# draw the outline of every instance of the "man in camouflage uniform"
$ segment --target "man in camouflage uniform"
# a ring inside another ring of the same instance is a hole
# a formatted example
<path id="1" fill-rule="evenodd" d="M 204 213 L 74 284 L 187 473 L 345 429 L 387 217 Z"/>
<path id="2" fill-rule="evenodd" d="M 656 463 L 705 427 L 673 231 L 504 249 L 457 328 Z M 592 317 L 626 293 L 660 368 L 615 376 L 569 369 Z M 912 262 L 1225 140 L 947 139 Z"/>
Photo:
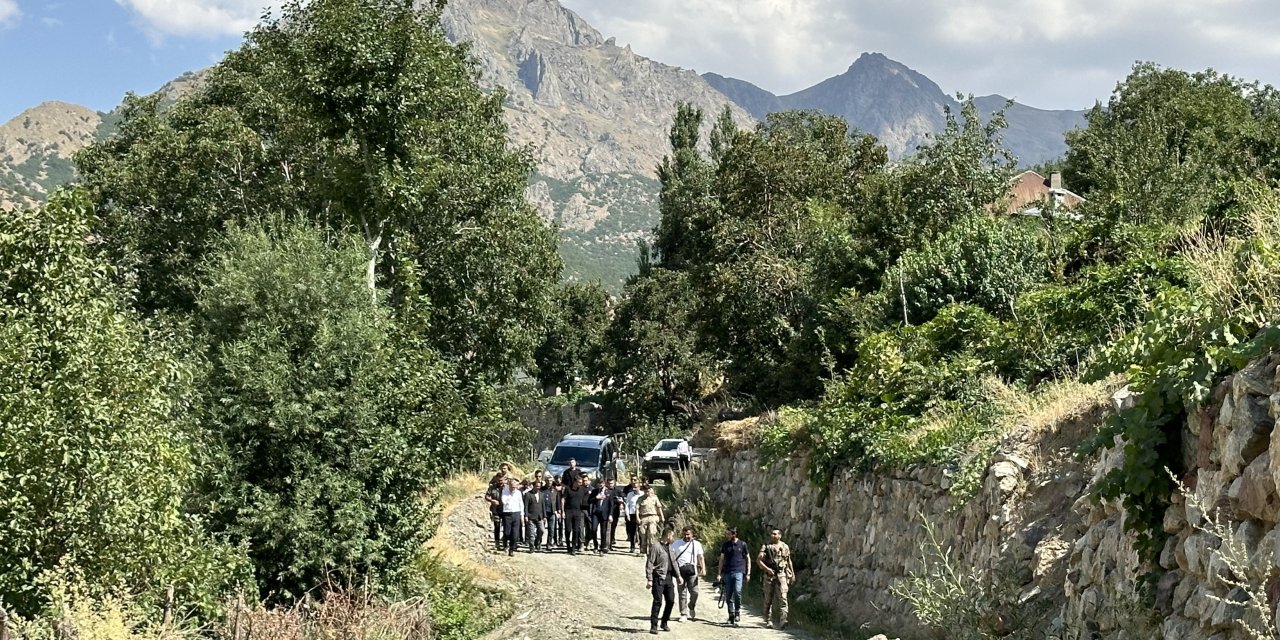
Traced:
<path id="1" fill-rule="evenodd" d="M 770 532 L 770 542 L 762 546 L 757 556 L 757 564 L 764 574 L 763 586 L 764 596 L 763 608 L 767 627 L 773 628 L 773 604 L 777 605 L 778 613 L 778 630 L 786 627 L 788 616 L 788 591 L 790 584 L 794 582 L 794 570 L 789 546 L 781 540 L 781 529 L 774 528 Z"/>

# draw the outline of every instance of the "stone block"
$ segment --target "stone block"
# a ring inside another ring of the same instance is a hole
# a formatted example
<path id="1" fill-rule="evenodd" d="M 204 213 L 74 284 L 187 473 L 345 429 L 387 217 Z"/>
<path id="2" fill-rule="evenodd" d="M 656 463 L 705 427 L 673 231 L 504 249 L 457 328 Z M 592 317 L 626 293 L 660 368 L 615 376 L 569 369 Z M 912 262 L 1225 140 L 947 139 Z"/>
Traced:
<path id="1" fill-rule="evenodd" d="M 1275 479 L 1271 476 L 1270 461 L 1270 452 L 1267 451 L 1255 458 L 1245 469 L 1239 478 L 1234 480 L 1227 494 L 1235 508 L 1235 517 L 1240 518 L 1249 517 L 1271 523 L 1280 522 L 1280 500 Z"/>
<path id="2" fill-rule="evenodd" d="M 1221 468 L 1232 479 L 1240 474 L 1248 464 L 1269 447 L 1275 420 L 1266 415 L 1265 402 L 1248 395 L 1238 400 L 1224 400 L 1223 408 L 1215 432 L 1215 443 L 1220 452 Z"/>

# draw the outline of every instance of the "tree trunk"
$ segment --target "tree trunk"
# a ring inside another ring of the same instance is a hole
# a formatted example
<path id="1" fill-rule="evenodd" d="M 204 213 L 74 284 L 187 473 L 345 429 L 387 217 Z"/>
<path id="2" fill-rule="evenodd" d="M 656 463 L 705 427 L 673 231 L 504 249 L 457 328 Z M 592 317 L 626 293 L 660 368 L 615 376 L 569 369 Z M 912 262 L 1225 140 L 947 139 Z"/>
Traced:
<path id="1" fill-rule="evenodd" d="M 374 225 L 370 225 L 368 221 L 362 217 L 361 221 L 364 229 L 366 244 L 368 248 L 369 256 L 366 273 L 366 283 L 370 290 L 372 304 L 377 304 L 376 279 L 376 268 L 383 232 L 383 222 L 379 221 Z"/>

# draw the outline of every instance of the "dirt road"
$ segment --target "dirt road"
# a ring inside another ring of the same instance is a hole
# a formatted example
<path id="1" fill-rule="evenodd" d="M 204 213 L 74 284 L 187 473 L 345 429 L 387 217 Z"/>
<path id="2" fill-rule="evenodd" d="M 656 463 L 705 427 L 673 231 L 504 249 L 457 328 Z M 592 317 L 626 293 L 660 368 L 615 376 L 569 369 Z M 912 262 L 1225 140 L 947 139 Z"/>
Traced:
<path id="1" fill-rule="evenodd" d="M 766 629 L 759 611 L 745 610 L 739 628 L 725 626 L 726 610 L 718 609 L 709 580 L 703 581 L 697 613 L 710 619 L 677 623 L 678 606 L 672 615 L 671 632 L 653 636 L 648 633 L 651 598 L 645 586 L 642 556 L 617 553 L 599 556 L 590 553 L 571 556 L 559 550 L 551 554 L 518 552 L 513 558 L 493 550 L 492 531 L 486 504 L 478 497 L 465 500 L 447 514 L 442 533 L 474 562 L 494 571 L 509 590 L 517 594 L 514 617 L 487 636 L 486 640 L 638 639 L 655 637 L 664 640 L 762 640 L 809 639 L 803 632 L 790 629 L 783 631 Z M 708 558 L 708 567 L 713 571 L 715 558 Z M 619 537 L 626 537 L 619 526 Z"/>

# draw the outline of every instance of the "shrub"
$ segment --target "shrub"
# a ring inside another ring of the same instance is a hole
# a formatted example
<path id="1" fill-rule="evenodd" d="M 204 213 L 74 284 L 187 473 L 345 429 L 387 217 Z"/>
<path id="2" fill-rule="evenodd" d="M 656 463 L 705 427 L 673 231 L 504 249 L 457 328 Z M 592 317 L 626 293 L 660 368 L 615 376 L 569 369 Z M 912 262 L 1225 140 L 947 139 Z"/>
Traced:
<path id="1" fill-rule="evenodd" d="M 0 506 L 0 597 L 19 614 L 31 615 L 51 604 L 52 591 L 60 585 L 85 589 L 89 596 L 120 592 L 155 595 L 173 583 L 183 601 L 212 607 L 221 588 L 241 577 L 243 564 L 229 548 L 202 535 L 199 521 L 183 511 L 196 472 L 192 455 L 195 431 L 190 420 L 193 369 L 189 358 L 177 353 L 175 332 L 143 321 L 125 307 L 125 295 L 113 285 L 111 269 L 89 253 L 91 215 L 80 193 L 60 193 L 45 208 L 0 215 L 0 371 Z"/>
<path id="2" fill-rule="evenodd" d="M 359 242 L 341 235 L 330 246 L 318 229 L 286 224 L 273 231 L 262 229 L 232 230 L 206 266 L 198 304 L 209 341 L 211 366 L 207 378 L 206 420 L 217 447 L 211 455 L 205 500 L 219 530 L 248 545 L 262 594 L 270 599 L 294 598 L 321 584 L 359 584 L 379 575 L 392 577 L 410 562 L 428 534 L 429 488 L 452 465 L 488 448 L 489 430 L 474 428 L 462 393 L 439 357 L 394 325 L 386 308 L 373 301 L 363 278 L 365 256 Z"/>
<path id="3" fill-rule="evenodd" d="M 874 334 L 860 344 L 856 366 L 829 384 L 805 431 L 812 448 L 811 469 L 813 479 L 824 485 L 835 470 L 846 465 L 869 467 L 877 465 L 897 466 L 912 462 L 954 460 L 980 432 L 993 428 L 995 416 L 982 393 L 981 378 L 993 372 L 1001 324 L 981 309 L 967 305 L 952 305 L 927 324 Z"/>
<path id="4" fill-rule="evenodd" d="M 1017 224 L 977 214 L 957 221 L 932 241 L 903 255 L 896 269 L 888 274 L 885 286 L 892 290 L 901 290 L 906 299 L 908 319 L 916 323 L 928 321 L 949 304 L 970 303 L 996 316 L 1007 318 L 1013 315 L 1015 302 L 1035 285 L 1045 280 L 1046 258 L 1040 235 Z M 888 297 L 897 300 L 891 290 Z"/>

